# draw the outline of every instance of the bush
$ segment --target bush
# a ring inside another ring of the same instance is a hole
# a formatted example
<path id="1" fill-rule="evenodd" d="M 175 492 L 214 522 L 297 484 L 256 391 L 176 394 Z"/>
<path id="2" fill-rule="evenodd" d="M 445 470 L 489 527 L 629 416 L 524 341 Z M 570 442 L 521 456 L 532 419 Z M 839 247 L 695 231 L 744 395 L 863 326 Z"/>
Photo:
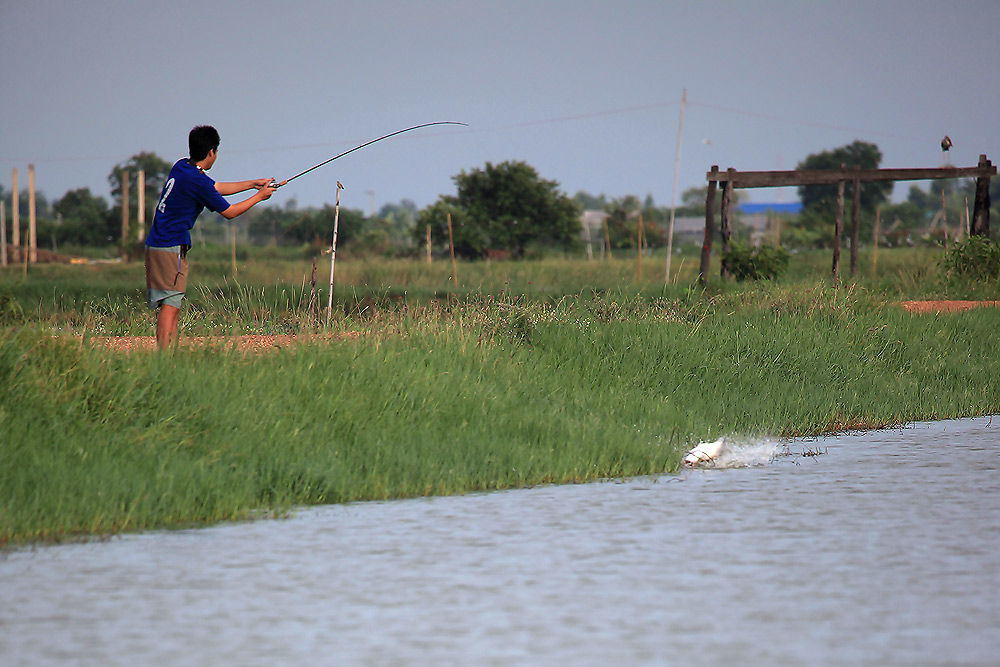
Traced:
<path id="1" fill-rule="evenodd" d="M 973 282 L 995 280 L 1000 278 L 1000 247 L 992 243 L 987 238 L 980 236 L 971 236 L 966 240 L 957 243 L 950 248 L 941 260 L 941 265 L 945 275 L 945 280 L 950 281 L 960 280 Z"/>
<path id="2" fill-rule="evenodd" d="M 780 246 L 760 246 L 755 248 L 736 241 L 732 241 L 729 250 L 723 253 L 722 258 L 723 263 L 728 266 L 731 274 L 738 281 L 748 280 L 774 279 L 780 276 L 787 268 L 789 260 L 789 253 Z"/>

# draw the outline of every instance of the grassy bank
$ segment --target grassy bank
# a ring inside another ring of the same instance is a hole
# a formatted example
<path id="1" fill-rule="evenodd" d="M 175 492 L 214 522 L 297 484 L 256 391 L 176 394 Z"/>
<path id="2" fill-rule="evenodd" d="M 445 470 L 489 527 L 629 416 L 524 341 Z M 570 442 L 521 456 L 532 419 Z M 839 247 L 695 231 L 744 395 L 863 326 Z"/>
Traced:
<path id="1" fill-rule="evenodd" d="M 130 295 L 102 297 L 119 305 L 100 310 L 87 295 L 67 305 L 37 306 L 37 320 L 8 325 L 0 334 L 0 544 L 243 518 L 261 511 L 279 513 L 295 505 L 453 493 L 674 471 L 686 446 L 722 434 L 783 436 L 899 424 L 907 421 L 1000 413 L 1000 309 L 987 309 L 950 315 L 914 316 L 895 306 L 882 288 L 853 285 L 837 288 L 808 280 L 700 291 L 686 287 L 569 291 L 565 265 L 552 285 L 540 284 L 528 265 L 513 265 L 496 292 L 480 291 L 452 304 L 432 299 L 375 300 L 359 312 L 338 311 L 334 328 L 360 330 L 358 339 L 247 356 L 217 348 L 120 355 L 66 335 L 52 338 L 55 329 L 90 335 L 116 329 L 150 335 L 152 319 Z M 301 297 L 290 282 L 269 287 L 237 285 L 229 292 L 208 288 L 185 316 L 207 332 L 221 334 L 302 324 Z M 531 281 L 522 292 L 510 286 Z"/>

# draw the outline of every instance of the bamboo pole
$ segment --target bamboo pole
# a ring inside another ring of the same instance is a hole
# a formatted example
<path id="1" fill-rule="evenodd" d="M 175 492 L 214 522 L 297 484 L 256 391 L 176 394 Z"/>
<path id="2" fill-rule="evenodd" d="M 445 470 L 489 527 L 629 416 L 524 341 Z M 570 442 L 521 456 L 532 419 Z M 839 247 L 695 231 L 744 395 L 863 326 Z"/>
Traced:
<path id="1" fill-rule="evenodd" d="M 29 202 L 29 232 L 28 237 L 29 261 L 33 263 L 37 263 L 37 239 L 36 216 L 35 174 L 33 165 L 29 165 L 28 170 Z"/>
<path id="2" fill-rule="evenodd" d="M 454 249 L 451 215 L 450 211 L 447 215 L 447 223 L 449 235 L 449 243 L 451 258 L 453 269 L 453 285 L 457 290 L 457 268 Z"/>
<path id="3" fill-rule="evenodd" d="M 138 228 L 137 239 L 140 242 L 144 241 L 145 235 L 145 173 L 143 169 L 137 170 L 137 224 Z"/>
<path id="4" fill-rule="evenodd" d="M 13 260 L 19 259 L 20 235 L 19 204 L 19 194 L 18 171 L 15 166 L 12 170 L 12 187 L 13 191 L 12 198 L 12 234 Z"/>
<path id="5" fill-rule="evenodd" d="M 638 232 L 638 262 L 637 277 L 638 281 L 642 281 L 642 264 L 643 242 L 644 233 L 642 213 L 640 209 L 639 213 Z"/>
<path id="6" fill-rule="evenodd" d="M 968 237 L 969 235 L 970 219 L 968 203 L 968 197 L 966 196 L 964 197 L 965 207 L 965 216 L 964 233 L 964 237 Z"/>
<path id="7" fill-rule="evenodd" d="M 334 282 L 335 263 L 337 239 L 339 226 L 339 211 L 340 191 L 344 188 L 338 179 L 337 183 L 335 205 L 335 216 L 332 242 L 330 250 L 331 256 L 331 266 L 326 325 L 329 326 L 332 315 L 332 306 Z"/>
<path id="8" fill-rule="evenodd" d="M 947 250 L 948 244 L 948 233 L 946 212 L 946 208 L 944 186 L 941 190 L 942 217 L 943 241 L 944 250 Z"/>
<path id="9" fill-rule="evenodd" d="M 8 264 L 7 241 L 6 218 L 6 202 L 0 200 L 0 262 L 5 268 Z"/>
<path id="10" fill-rule="evenodd" d="M 877 255 L 879 243 L 880 229 L 880 208 L 876 208 L 876 215 L 874 237 L 873 264 L 872 273 L 873 278 L 877 276 Z"/>
<path id="11" fill-rule="evenodd" d="M 428 264 L 432 264 L 432 247 L 431 226 L 429 223 L 426 228 L 426 259 Z"/>
<path id="12" fill-rule="evenodd" d="M 129 221 L 129 210 L 130 206 L 129 197 L 130 174 L 127 170 L 123 170 L 121 175 L 122 191 L 122 223 L 121 234 L 122 252 L 127 254 L 125 247 L 128 239 Z"/>

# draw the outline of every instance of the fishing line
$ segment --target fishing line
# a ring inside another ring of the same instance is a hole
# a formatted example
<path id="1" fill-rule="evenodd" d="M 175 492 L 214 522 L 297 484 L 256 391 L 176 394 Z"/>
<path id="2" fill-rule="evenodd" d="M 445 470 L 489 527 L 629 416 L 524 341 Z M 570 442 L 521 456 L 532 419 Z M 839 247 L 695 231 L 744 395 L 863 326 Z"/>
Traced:
<path id="1" fill-rule="evenodd" d="M 410 127 L 387 134 L 362 144 L 328 159 L 293 176 L 280 183 L 272 182 L 271 186 L 275 188 L 285 185 L 291 181 L 331 162 L 379 141 L 407 132 L 421 128 L 439 125 L 452 125 L 469 126 L 465 123 L 452 121 L 441 121 L 421 124 Z"/>

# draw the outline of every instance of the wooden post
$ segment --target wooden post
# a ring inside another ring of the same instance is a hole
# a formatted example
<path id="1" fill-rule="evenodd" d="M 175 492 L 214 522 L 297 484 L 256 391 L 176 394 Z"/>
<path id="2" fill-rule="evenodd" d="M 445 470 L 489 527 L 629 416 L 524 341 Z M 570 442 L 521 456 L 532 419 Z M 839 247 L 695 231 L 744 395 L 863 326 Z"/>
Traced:
<path id="1" fill-rule="evenodd" d="M 852 219 L 851 238 L 850 261 L 850 269 L 852 277 L 856 275 L 858 271 L 859 233 L 859 212 L 861 184 L 859 179 L 855 178 L 852 185 L 853 192 L 852 203 Z"/>
<path id="2" fill-rule="evenodd" d="M 426 259 L 428 264 L 432 264 L 432 247 L 431 226 L 429 223 L 426 228 Z"/>
<path id="3" fill-rule="evenodd" d="M 603 222 L 603 228 L 605 240 L 605 244 L 607 255 L 607 259 L 611 259 L 612 255 L 611 253 L 609 231 L 606 217 Z"/>
<path id="4" fill-rule="evenodd" d="M 965 219 L 964 224 L 960 226 L 960 240 L 968 237 L 969 233 L 970 223 L 970 219 L 968 203 L 968 198 L 969 197 L 965 196 L 964 201 L 965 205 L 964 214 Z"/>
<path id="5" fill-rule="evenodd" d="M 29 164 L 28 171 L 29 199 L 29 236 L 28 240 L 29 256 L 29 261 L 33 263 L 37 263 L 37 242 L 36 219 L 36 203 L 34 166 Z"/>
<path id="6" fill-rule="evenodd" d="M 873 266 L 872 273 L 873 278 L 877 276 L 877 254 L 879 242 L 880 230 L 880 208 L 877 208 L 876 213 L 876 218 L 874 232 Z"/>
<path id="7" fill-rule="evenodd" d="M 733 184 L 736 169 L 730 168 L 727 170 L 728 178 L 724 187 L 720 207 L 720 229 L 722 244 L 722 250 L 723 254 L 727 253 L 730 248 L 730 242 L 732 235 L 732 230 L 731 207 Z M 731 274 L 729 264 L 725 259 L 722 263 L 720 274 L 723 280 L 728 279 Z"/>
<path id="8" fill-rule="evenodd" d="M 839 265 L 841 250 L 841 240 L 843 225 L 844 199 L 845 182 L 841 179 L 838 183 L 837 206 L 835 217 L 835 229 L 832 270 L 832 275 L 835 282 L 839 279 Z M 840 169 L 844 169 L 847 166 L 842 164 Z"/>
<path id="9" fill-rule="evenodd" d="M 714 215 L 716 192 L 718 179 L 709 178 L 706 196 L 705 230 L 700 262 L 699 275 L 698 282 L 702 284 L 706 283 L 709 267 L 710 258 L 715 231 Z M 713 165 L 710 172 L 714 175 L 718 175 L 718 165 Z"/>
<path id="10" fill-rule="evenodd" d="M 447 215 L 447 221 L 449 236 L 449 244 L 451 257 L 453 268 L 453 284 L 456 290 L 457 288 L 457 267 L 455 257 L 453 238 L 452 225 L 450 211 Z"/>
<path id="11" fill-rule="evenodd" d="M 340 191 L 344 188 L 338 179 L 336 186 L 335 211 L 334 228 L 330 250 L 331 258 L 331 265 L 329 289 L 326 324 L 329 328 L 332 316 L 332 306 L 334 285 L 335 265 L 336 251 L 339 226 L 339 209 Z"/>
<path id="12" fill-rule="evenodd" d="M 19 200 L 18 170 L 15 166 L 12 170 L 12 187 L 13 191 L 12 198 L 12 233 L 13 259 L 16 260 L 20 258 L 19 252 L 20 242 Z"/>
<path id="13" fill-rule="evenodd" d="M 145 235 L 144 225 L 145 223 L 145 178 L 144 170 L 141 169 L 137 171 L 137 221 L 138 231 L 137 238 L 139 242 L 144 241 Z"/>
<path id="14" fill-rule="evenodd" d="M 970 235 L 980 235 L 989 238 L 990 234 L 990 223 L 989 218 L 991 202 L 989 193 L 990 175 L 977 177 L 972 220 Z M 993 166 L 983 153 L 979 158 L 978 166 L 981 168 Z"/>
<path id="15" fill-rule="evenodd" d="M 128 240 L 129 218 L 129 171 L 123 170 L 121 175 L 122 183 L 122 229 L 121 234 L 122 252 L 127 255 L 126 245 Z"/>
<path id="16" fill-rule="evenodd" d="M 6 202 L 0 200 L 0 265 L 6 267 L 8 264 L 7 241 L 6 218 Z"/>

